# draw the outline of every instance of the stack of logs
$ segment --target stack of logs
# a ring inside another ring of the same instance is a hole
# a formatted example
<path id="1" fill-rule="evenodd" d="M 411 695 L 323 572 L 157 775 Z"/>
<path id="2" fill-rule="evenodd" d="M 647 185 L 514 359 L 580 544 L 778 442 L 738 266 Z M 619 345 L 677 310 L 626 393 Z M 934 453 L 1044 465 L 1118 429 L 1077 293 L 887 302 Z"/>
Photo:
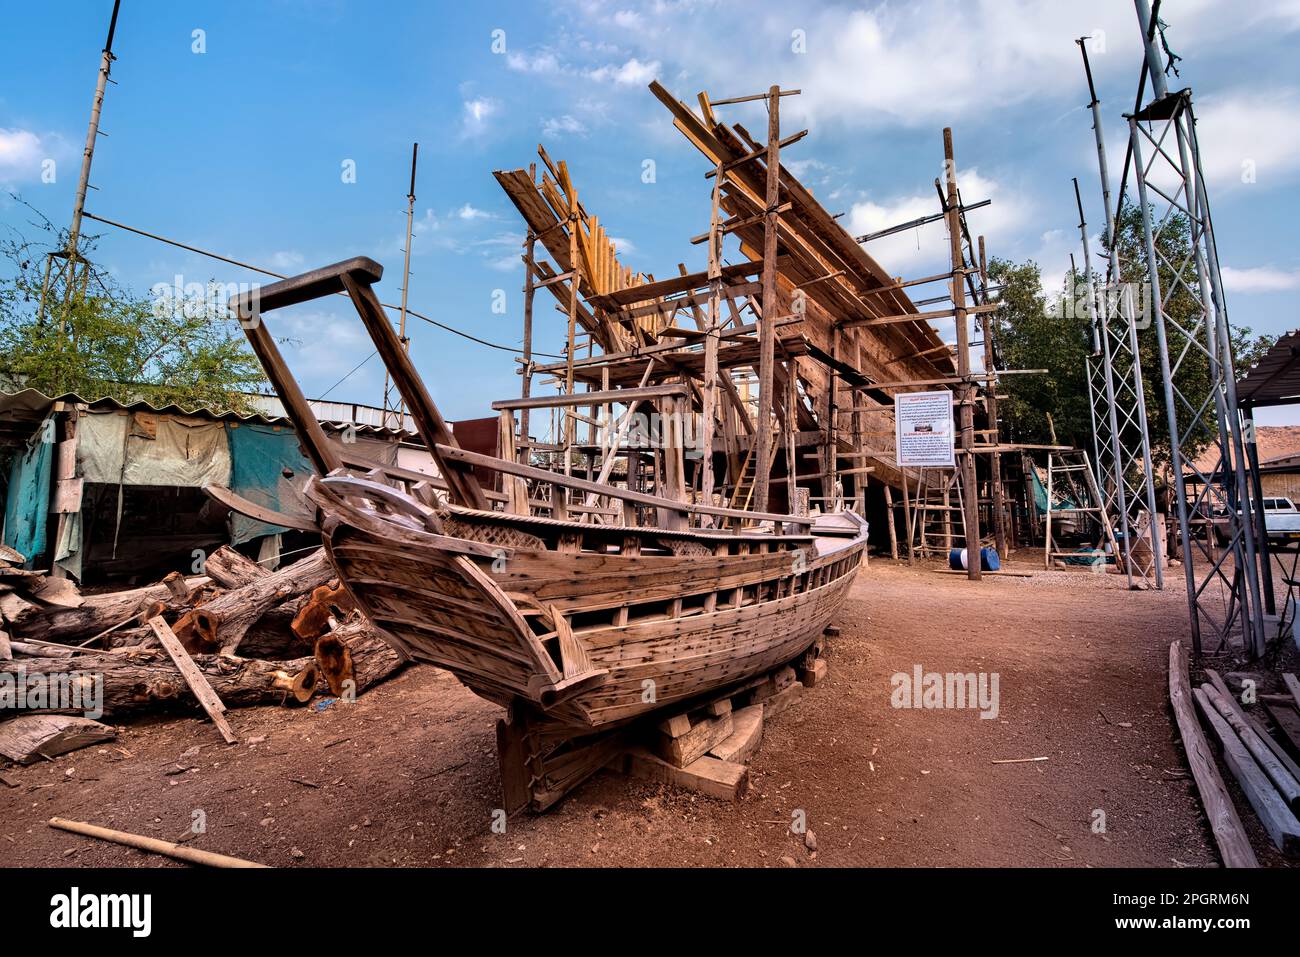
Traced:
<path id="1" fill-rule="evenodd" d="M 174 707 L 195 708 L 201 703 L 182 659 L 188 657 L 224 706 L 306 703 L 317 691 L 350 698 L 398 670 L 404 663 L 357 611 L 321 549 L 272 573 L 228 546 L 218 550 L 204 561 L 201 576 L 187 577 L 174 571 L 156 585 L 103 594 L 81 595 L 71 581 L 22 569 L 22 556 L 6 546 L 0 554 L 0 689 L 31 685 L 33 675 L 102 675 L 102 713 L 111 718 Z M 185 651 L 175 655 L 161 644 L 156 627 L 165 621 Z M 0 701 L 0 717 L 24 710 L 21 700 Z M 58 702 L 36 699 L 37 710 L 58 711 Z"/>

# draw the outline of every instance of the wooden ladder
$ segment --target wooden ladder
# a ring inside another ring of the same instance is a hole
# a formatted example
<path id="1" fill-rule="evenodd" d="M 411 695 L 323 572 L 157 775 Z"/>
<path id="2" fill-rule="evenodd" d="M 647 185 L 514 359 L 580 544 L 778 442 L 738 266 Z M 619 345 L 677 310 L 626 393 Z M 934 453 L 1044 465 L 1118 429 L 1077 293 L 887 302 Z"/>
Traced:
<path id="1" fill-rule="evenodd" d="M 1055 558 L 1078 557 L 1083 553 L 1055 550 L 1052 529 L 1052 515 L 1084 516 L 1096 521 L 1100 527 L 1099 553 L 1102 542 L 1110 545 L 1110 553 L 1118 564 L 1120 555 L 1110 518 L 1105 508 L 1087 453 L 1081 449 L 1063 452 L 1049 452 L 1045 488 L 1047 508 L 1044 518 L 1045 567 L 1051 569 Z M 1068 488 L 1068 494 L 1074 498 L 1076 505 L 1070 508 L 1053 508 L 1053 485 L 1059 478 Z M 1082 489 L 1077 478 L 1083 476 Z"/>
<path id="2" fill-rule="evenodd" d="M 732 493 L 729 507 L 736 509 L 748 509 L 752 501 L 757 474 L 757 439 L 752 437 L 751 442 Z M 770 474 L 778 446 L 775 437 L 770 446 L 767 468 Z"/>

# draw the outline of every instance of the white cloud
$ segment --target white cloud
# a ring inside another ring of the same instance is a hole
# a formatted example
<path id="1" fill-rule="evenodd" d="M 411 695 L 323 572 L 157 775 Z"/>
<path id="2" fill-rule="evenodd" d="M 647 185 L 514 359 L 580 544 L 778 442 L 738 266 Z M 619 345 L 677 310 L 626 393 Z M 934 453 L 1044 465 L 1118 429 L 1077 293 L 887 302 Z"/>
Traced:
<path id="1" fill-rule="evenodd" d="M 534 54 L 529 54 L 525 52 L 511 52 L 507 54 L 507 66 L 514 71 L 536 74 L 551 75 L 562 72 L 562 66 L 557 56 L 551 51 L 545 50 Z"/>
<path id="2" fill-rule="evenodd" d="M 1257 267 L 1237 268 L 1224 266 L 1221 270 L 1225 289 L 1230 292 L 1245 293 L 1261 293 L 1285 291 L 1300 288 L 1300 270 L 1281 270 L 1270 267 Z"/>
<path id="3" fill-rule="evenodd" d="M 500 111 L 500 102 L 490 97 L 481 96 L 463 101 L 462 134 L 468 136 L 475 136 L 487 131 L 489 119 Z"/>
<path id="4" fill-rule="evenodd" d="M 1207 95 L 1196 104 L 1198 139 L 1201 145 L 1202 164 L 1211 186 L 1247 185 L 1269 187 L 1291 177 L 1300 167 L 1300 90 L 1267 86 L 1257 91 L 1240 89 L 1217 95 Z"/>
<path id="5" fill-rule="evenodd" d="M 614 244 L 617 254 L 621 256 L 628 255 L 635 253 L 636 247 L 631 241 L 624 238 L 611 236 L 610 241 Z"/>
<path id="6" fill-rule="evenodd" d="M 990 205 L 967 213 L 972 234 L 985 234 L 992 249 L 1006 244 L 1029 219 L 1032 211 L 1027 201 L 997 181 L 973 168 L 957 174 L 957 179 L 963 202 L 969 204 L 986 199 L 994 201 Z M 945 221 L 938 220 L 909 230 L 867 242 L 863 248 L 892 275 L 914 276 L 916 268 L 927 265 L 945 266 L 950 259 L 949 243 Z M 853 204 L 844 222 L 851 235 L 871 233 L 940 212 L 937 193 L 929 191 L 878 202 L 868 198 Z"/>
<path id="7" fill-rule="evenodd" d="M 589 130 L 583 122 L 570 114 L 565 114 L 558 117 L 549 117 L 543 121 L 542 130 L 544 136 L 550 138 L 557 138 L 567 135 L 585 136 Z"/>
<path id="8" fill-rule="evenodd" d="M 644 21 L 641 15 L 635 11 L 631 10 L 620 10 L 613 16 L 613 22 L 618 26 L 625 29 L 634 30 L 641 29 L 644 25 Z"/>
<path id="9" fill-rule="evenodd" d="M 316 395 L 331 387 L 354 368 L 374 347 L 363 326 L 353 316 L 343 317 L 322 310 L 287 310 L 268 320 L 277 339 L 284 338 L 281 347 L 290 368 L 296 370 L 305 390 L 310 395 Z M 355 400 L 359 396 L 369 394 L 378 384 L 383 367 L 377 360 L 372 360 L 355 372 L 329 395 L 335 401 Z"/>
<path id="10" fill-rule="evenodd" d="M 273 268 L 277 270 L 292 270 L 302 266 L 305 260 L 303 255 L 296 251 L 288 250 L 290 251 L 278 251 L 272 254 L 270 258 L 270 263 Z"/>
<path id="11" fill-rule="evenodd" d="M 493 218 L 492 214 L 473 206 L 469 203 L 466 203 L 457 210 L 455 214 L 459 219 L 468 221 Z"/>
<path id="12" fill-rule="evenodd" d="M 41 163 L 51 157 L 52 145 L 43 142 L 41 137 L 29 130 L 14 128 L 0 128 L 0 182 L 6 184 L 38 180 L 42 174 Z"/>
<path id="13" fill-rule="evenodd" d="M 620 65 L 607 65 L 588 71 L 588 78 L 600 82 L 612 81 L 621 85 L 646 85 L 659 75 L 661 66 L 658 60 L 647 62 L 632 57 Z"/>

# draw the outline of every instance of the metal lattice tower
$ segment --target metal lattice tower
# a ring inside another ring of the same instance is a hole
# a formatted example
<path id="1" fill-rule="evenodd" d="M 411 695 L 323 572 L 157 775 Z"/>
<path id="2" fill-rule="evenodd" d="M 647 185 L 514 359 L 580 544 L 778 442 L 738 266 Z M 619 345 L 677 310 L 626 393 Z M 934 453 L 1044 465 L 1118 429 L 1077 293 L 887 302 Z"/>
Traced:
<path id="1" fill-rule="evenodd" d="M 1137 184 L 1152 314 L 1156 333 L 1171 446 L 1170 455 L 1189 609 L 1193 652 L 1200 654 L 1207 637 L 1217 643 L 1208 650 L 1219 651 L 1239 636 L 1243 649 L 1258 656 L 1265 644 L 1256 549 L 1249 518 L 1252 514 L 1227 313 L 1189 89 L 1169 93 L 1156 44 L 1156 25 L 1147 0 L 1134 0 L 1146 50 L 1144 76 L 1150 79 L 1153 99 L 1128 118 L 1132 161 Z M 1166 255 L 1160 241 L 1186 224 L 1188 235 L 1187 255 Z M 1195 454 L 1208 439 L 1216 463 L 1205 472 L 1194 464 Z M 1175 296 L 1194 305 L 1186 317 L 1170 313 Z M 1228 544 L 1222 550 L 1215 547 L 1215 522 L 1222 526 Z M 1209 376 L 1194 374 L 1203 363 Z"/>
<path id="2" fill-rule="evenodd" d="M 1088 84 L 1105 218 L 1106 272 L 1102 289 L 1094 289 L 1086 223 L 1076 181 L 1075 186 L 1093 326 L 1093 353 L 1087 361 L 1098 479 L 1107 512 L 1118 517 L 1122 533 L 1122 551 L 1130 586 L 1135 577 L 1163 589 L 1164 583 L 1162 554 L 1164 547 L 1155 518 L 1157 512 L 1143 379 L 1138 340 L 1137 317 L 1131 286 L 1124 283 L 1115 234 L 1116 227 L 1100 108 L 1087 55 L 1086 37 L 1076 41 L 1080 47 Z"/>

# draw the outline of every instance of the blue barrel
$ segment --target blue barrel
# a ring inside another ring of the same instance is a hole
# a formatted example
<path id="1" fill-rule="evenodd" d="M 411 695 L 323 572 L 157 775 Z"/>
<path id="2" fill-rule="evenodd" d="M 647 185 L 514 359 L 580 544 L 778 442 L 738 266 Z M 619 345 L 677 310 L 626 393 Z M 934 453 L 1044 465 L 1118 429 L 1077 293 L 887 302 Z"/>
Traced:
<path id="1" fill-rule="evenodd" d="M 998 571 L 1000 567 L 1000 560 L 996 550 L 990 547 L 985 547 L 980 550 L 981 569 L 987 571 Z M 967 567 L 967 549 L 950 549 L 949 562 L 951 569 L 964 571 Z"/>

